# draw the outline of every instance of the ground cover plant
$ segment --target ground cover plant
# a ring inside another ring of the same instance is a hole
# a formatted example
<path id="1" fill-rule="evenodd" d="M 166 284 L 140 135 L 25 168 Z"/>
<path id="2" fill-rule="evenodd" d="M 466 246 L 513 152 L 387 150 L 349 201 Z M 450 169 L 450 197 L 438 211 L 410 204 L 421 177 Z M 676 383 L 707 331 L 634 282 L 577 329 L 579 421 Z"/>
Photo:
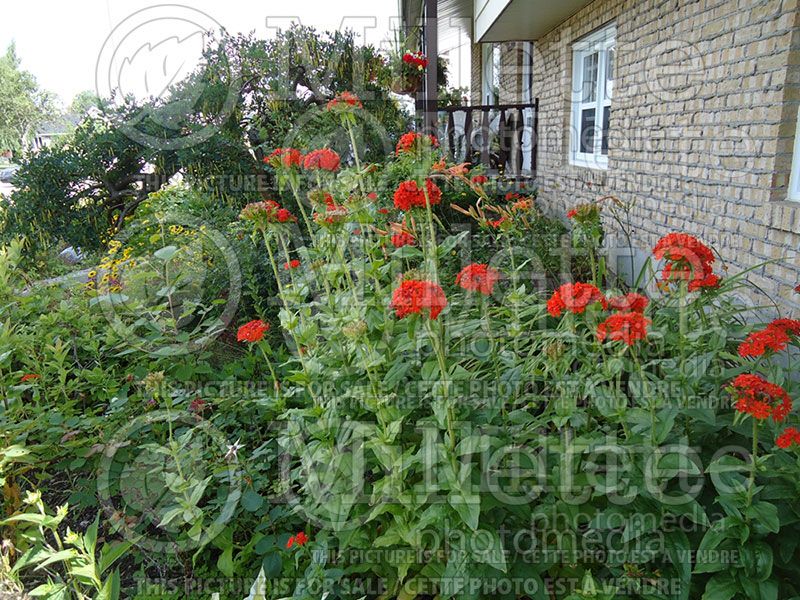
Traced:
<path id="1" fill-rule="evenodd" d="M 723 259 L 698 238 L 677 231 L 658 241 L 635 289 L 612 288 L 602 252 L 602 219 L 620 207 L 613 199 L 578 207 L 567 216 L 572 232 L 550 219 L 533 189 L 507 193 L 477 169 L 447 162 L 434 137 L 410 131 L 398 139 L 385 163 L 367 160 L 352 129 L 365 109 L 357 95 L 344 92 L 319 109 L 337 123 L 350 147 L 265 148 L 265 167 L 276 175 L 276 195 L 223 211 L 196 190 L 170 189 L 148 197 L 126 235 L 113 243 L 89 283 L 27 291 L 18 242 L 0 253 L 3 332 L 0 353 L 4 429 L 0 468 L 3 486 L 3 577 L 12 592 L 52 598 L 348 598 L 717 599 L 798 597 L 798 419 L 792 405 L 799 383 L 791 378 L 800 322 L 784 318 L 753 325 L 757 315 L 738 301 L 748 273 L 726 273 Z M 247 280 L 266 275 L 274 288 L 267 294 Z M 230 256 L 242 259 L 237 289 Z M 182 226 L 175 222 L 176 210 L 196 217 Z"/>

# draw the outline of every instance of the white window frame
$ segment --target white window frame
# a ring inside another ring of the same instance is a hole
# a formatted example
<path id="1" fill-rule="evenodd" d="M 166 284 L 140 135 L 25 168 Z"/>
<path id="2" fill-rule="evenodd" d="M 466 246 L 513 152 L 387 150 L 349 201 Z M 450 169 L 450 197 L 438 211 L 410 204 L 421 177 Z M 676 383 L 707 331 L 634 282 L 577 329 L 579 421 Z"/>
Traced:
<path id="1" fill-rule="evenodd" d="M 788 193 L 788 200 L 798 202 L 800 202 L 800 107 L 798 107 L 798 112 L 796 124 L 796 131 L 793 150 L 792 168 L 790 177 Z"/>
<path id="2" fill-rule="evenodd" d="M 590 168 L 601 169 L 608 169 L 608 154 L 602 154 L 602 129 L 604 109 L 611 106 L 613 95 L 613 79 L 607 82 L 606 75 L 609 51 L 616 48 L 616 25 L 611 23 L 585 37 L 573 44 L 571 116 L 569 162 L 573 165 Z M 584 102 L 583 67 L 585 58 L 595 53 L 598 55 L 597 77 L 594 102 Z M 580 144 L 582 117 L 582 110 L 595 109 L 593 152 L 580 152 Z"/>
<path id="3" fill-rule="evenodd" d="M 533 42 L 524 42 L 522 49 L 523 56 L 522 75 L 522 101 L 525 103 L 531 103 L 533 99 L 532 79 L 533 73 Z"/>
<path id="4" fill-rule="evenodd" d="M 482 88 L 481 105 L 493 105 L 499 103 L 499 70 L 502 53 L 500 46 L 494 43 L 482 43 Z M 497 90 L 497 96 L 494 94 Z"/>

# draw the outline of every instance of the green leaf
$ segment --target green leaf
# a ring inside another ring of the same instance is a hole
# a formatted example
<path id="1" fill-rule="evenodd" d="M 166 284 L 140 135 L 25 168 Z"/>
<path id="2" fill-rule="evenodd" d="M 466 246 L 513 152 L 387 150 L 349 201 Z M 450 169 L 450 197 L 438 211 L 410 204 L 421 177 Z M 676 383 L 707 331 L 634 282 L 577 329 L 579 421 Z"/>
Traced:
<path id="1" fill-rule="evenodd" d="M 448 501 L 451 506 L 459 515 L 464 523 L 473 531 L 477 529 L 480 512 L 480 497 L 473 495 L 466 495 L 458 491 L 453 491 L 448 496 Z"/>
<path id="2" fill-rule="evenodd" d="M 742 547 L 740 554 L 740 561 L 748 578 L 761 582 L 765 581 L 772 575 L 773 561 L 773 554 L 772 549 L 769 545 L 762 541 L 757 541 Z"/>
<path id="3" fill-rule="evenodd" d="M 104 573 L 121 557 L 132 547 L 132 542 L 128 541 L 124 541 L 120 542 L 105 543 L 100 551 L 99 567 L 99 572 L 101 575 Z"/>
<path id="4" fill-rule="evenodd" d="M 683 504 L 670 506 L 669 509 L 672 513 L 685 516 L 695 523 L 707 527 L 711 525 L 709 520 L 702 506 L 694 499 L 690 499 L 689 501 Z"/>
<path id="5" fill-rule="evenodd" d="M 47 558 L 38 564 L 34 570 L 39 570 L 55 562 L 67 561 L 80 555 L 75 549 L 67 549 L 65 550 L 59 551 L 52 554 Z"/>
<path id="6" fill-rule="evenodd" d="M 487 564 L 504 573 L 507 569 L 505 554 L 501 540 L 497 532 L 483 529 L 477 531 L 470 546 L 471 552 L 471 557 L 474 562 Z"/>
<path id="7" fill-rule="evenodd" d="M 778 600 L 778 596 L 779 588 L 778 583 L 772 580 L 764 581 L 758 583 L 758 590 L 761 600 Z"/>
<path id="8" fill-rule="evenodd" d="M 682 531 L 677 531 L 669 534 L 665 537 L 665 549 L 670 561 L 678 572 L 681 584 L 681 593 L 678 597 L 682 600 L 687 600 L 689 592 L 689 584 L 691 577 L 691 556 L 690 545 L 687 535 Z"/>
<path id="9" fill-rule="evenodd" d="M 47 583 L 39 586 L 27 593 L 33 597 L 43 597 L 51 599 L 57 598 L 60 594 L 62 598 L 67 590 L 66 584 L 60 583 Z"/>
<path id="10" fill-rule="evenodd" d="M 173 245 L 169 245 L 162 248 L 154 252 L 154 256 L 165 262 L 169 261 L 178 251 L 177 247 Z"/>
<path id="11" fill-rule="evenodd" d="M 248 489 L 242 496 L 241 500 L 243 508 L 250 512 L 256 512 L 264 505 L 264 498 L 252 489 Z"/>
<path id="12" fill-rule="evenodd" d="M 105 582 L 98 594 L 96 600 L 118 600 L 120 595 L 120 578 L 119 571 L 115 570 L 109 578 Z"/>
<path id="13" fill-rule="evenodd" d="M 778 533 L 780 529 L 780 522 L 776 506 L 768 502 L 761 501 L 754 504 L 745 510 L 746 515 L 754 519 L 768 530 L 774 533 Z"/>
<path id="14" fill-rule="evenodd" d="M 276 539 L 275 535 L 266 535 L 257 542 L 255 546 L 255 552 L 260 555 L 264 555 L 272 550 L 276 549 Z"/>
<path id="15" fill-rule="evenodd" d="M 217 566 L 226 577 L 233 577 L 234 572 L 233 557 L 232 559 L 233 547 L 231 546 L 227 546 L 217 560 Z"/>
<path id="16" fill-rule="evenodd" d="M 730 600 L 739 590 L 734 580 L 730 574 L 726 573 L 716 575 L 708 582 L 701 600 Z"/>
<path id="17" fill-rule="evenodd" d="M 282 573 L 282 561 L 278 552 L 268 552 L 262 559 L 262 569 L 268 578 L 277 578 Z"/>
<path id="18" fill-rule="evenodd" d="M 94 560 L 98 532 L 99 520 L 99 512 L 95 519 L 87 529 L 84 535 L 84 546 L 87 554 Z"/>

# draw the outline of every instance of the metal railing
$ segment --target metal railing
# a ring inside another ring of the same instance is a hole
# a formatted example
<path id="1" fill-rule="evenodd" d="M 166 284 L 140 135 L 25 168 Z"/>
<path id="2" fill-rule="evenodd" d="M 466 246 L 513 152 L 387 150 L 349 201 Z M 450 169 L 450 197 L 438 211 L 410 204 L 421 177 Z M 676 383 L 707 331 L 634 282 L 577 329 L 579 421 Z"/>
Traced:
<path id="1" fill-rule="evenodd" d="M 488 173 L 519 178 L 535 178 L 537 167 L 538 97 L 530 103 L 439 107 L 439 139 L 443 148 L 455 162 L 469 162 L 474 166 L 479 164 L 484 166 Z"/>

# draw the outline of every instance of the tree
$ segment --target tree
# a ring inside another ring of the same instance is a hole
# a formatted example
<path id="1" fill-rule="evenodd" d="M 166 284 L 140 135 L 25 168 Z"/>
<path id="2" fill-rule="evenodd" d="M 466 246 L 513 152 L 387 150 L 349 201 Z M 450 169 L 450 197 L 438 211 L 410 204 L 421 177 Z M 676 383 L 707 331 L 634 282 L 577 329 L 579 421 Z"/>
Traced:
<path id="1" fill-rule="evenodd" d="M 55 115 L 54 96 L 48 92 L 40 90 L 34 76 L 30 73 L 20 68 L 20 60 L 16 53 L 15 46 L 12 42 L 4 55 L 0 57 L 0 149 L 5 148 L 18 151 L 26 148 L 34 133 L 36 126 Z"/>
<path id="2" fill-rule="evenodd" d="M 291 144 L 301 149 L 329 146 L 338 149 L 346 161 L 350 143 L 338 117 L 322 109 L 338 92 L 357 91 L 364 103 L 365 122 L 356 128 L 360 146 L 366 149 L 363 160 L 370 162 L 382 161 L 400 133 L 405 131 L 409 122 L 378 76 L 383 63 L 374 48 L 356 46 L 352 32 L 318 33 L 311 28 L 295 27 L 268 41 L 248 35 L 223 35 L 208 47 L 201 65 L 187 78 L 173 87 L 165 97 L 140 103 L 131 98 L 103 101 L 98 112 L 87 115 L 65 143 L 42 151 L 25 161 L 16 177 L 17 189 L 6 214 L 3 236 L 25 233 L 30 243 L 64 241 L 87 249 L 99 245 L 101 239 L 119 229 L 149 193 L 158 189 L 179 171 L 191 186 L 235 206 L 272 195 L 272 182 L 262 185 L 265 173 L 263 157 L 277 147 Z"/>
<path id="3" fill-rule="evenodd" d="M 68 142 L 45 148 L 24 160 L 16 177 L 18 187 L 5 214 L 5 236 L 25 235 L 31 244 L 48 246 L 50 242 L 59 240 L 88 249 L 98 247 L 106 233 L 118 230 L 123 222 L 150 193 L 161 188 L 179 169 L 174 153 L 161 151 L 140 144 L 127 135 L 123 126 L 142 108 L 138 104 L 128 103 L 119 108 L 85 118 L 76 128 Z M 158 135 L 158 131 L 152 128 L 150 134 Z"/>
<path id="4" fill-rule="evenodd" d="M 84 90 L 75 95 L 68 108 L 68 112 L 81 116 L 85 115 L 93 108 L 101 109 L 102 105 L 102 100 L 93 92 L 89 90 Z"/>

